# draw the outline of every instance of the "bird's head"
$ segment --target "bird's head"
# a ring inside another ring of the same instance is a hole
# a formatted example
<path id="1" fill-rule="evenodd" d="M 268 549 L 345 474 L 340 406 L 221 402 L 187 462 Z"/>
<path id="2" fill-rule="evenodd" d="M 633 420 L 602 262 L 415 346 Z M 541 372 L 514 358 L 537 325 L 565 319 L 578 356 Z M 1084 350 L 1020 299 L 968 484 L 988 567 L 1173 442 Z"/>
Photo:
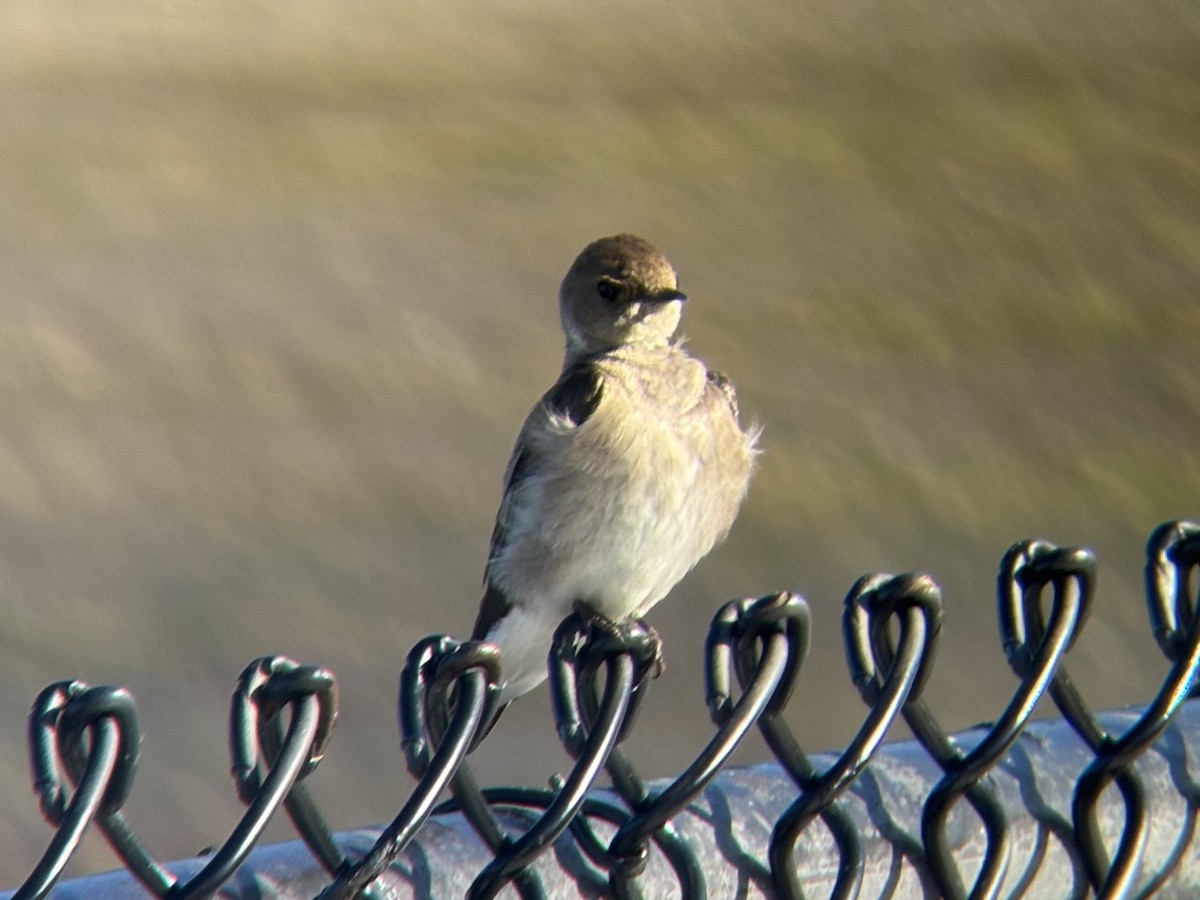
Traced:
<path id="1" fill-rule="evenodd" d="M 600 239 L 588 245 L 574 261 L 563 281 L 560 292 L 560 314 L 567 341 L 567 355 L 579 355 L 612 349 L 622 345 L 651 346 L 666 344 L 677 330 L 686 296 L 679 290 L 676 273 L 663 254 L 643 239 L 629 234 Z"/>

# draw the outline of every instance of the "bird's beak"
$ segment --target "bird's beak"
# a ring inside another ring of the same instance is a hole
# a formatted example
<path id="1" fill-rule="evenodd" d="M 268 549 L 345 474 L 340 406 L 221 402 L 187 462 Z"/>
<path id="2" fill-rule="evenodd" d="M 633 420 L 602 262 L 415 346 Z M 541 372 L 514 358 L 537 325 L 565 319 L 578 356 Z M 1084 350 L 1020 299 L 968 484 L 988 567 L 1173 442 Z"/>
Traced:
<path id="1" fill-rule="evenodd" d="M 667 303 L 675 301 L 687 301 L 687 295 L 681 291 L 674 289 L 667 289 L 639 298 L 639 302 L 648 303 Z"/>

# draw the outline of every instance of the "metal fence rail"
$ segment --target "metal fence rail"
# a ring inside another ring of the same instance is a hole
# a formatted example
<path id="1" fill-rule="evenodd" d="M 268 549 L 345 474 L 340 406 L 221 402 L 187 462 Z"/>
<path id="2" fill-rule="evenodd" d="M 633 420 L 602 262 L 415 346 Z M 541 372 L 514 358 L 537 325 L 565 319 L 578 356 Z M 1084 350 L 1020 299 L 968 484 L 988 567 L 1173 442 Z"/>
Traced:
<path id="1" fill-rule="evenodd" d="M 551 684 L 559 735 L 576 764 L 548 789 L 479 789 L 464 760 L 491 721 L 499 662 L 491 646 L 430 637 L 413 648 L 401 679 L 400 724 L 404 753 L 418 786 L 386 828 L 332 836 L 302 783 L 316 769 L 336 715 L 336 688 L 330 672 L 279 658 L 259 659 L 244 672 L 232 705 L 230 741 L 235 784 L 248 811 L 225 843 L 208 857 L 162 866 L 153 859 L 121 815 L 137 766 L 138 728 L 133 698 L 120 688 L 54 684 L 40 694 L 29 720 L 35 790 L 55 834 L 43 857 L 11 898 L 44 897 L 61 876 L 88 823 L 99 826 L 126 870 L 62 884 L 54 896 L 267 897 L 493 897 L 510 885 L 524 898 L 571 896 L 795 897 L 1200 896 L 1200 850 L 1193 841 L 1200 790 L 1192 776 L 1200 746 L 1200 704 L 1188 704 L 1200 664 L 1200 525 L 1171 521 L 1154 530 L 1147 547 L 1146 586 L 1153 633 L 1172 667 L 1158 694 L 1145 708 L 1095 717 L 1085 706 L 1061 663 L 1086 619 L 1093 595 L 1096 562 L 1088 551 L 1029 541 L 1012 546 L 1001 562 L 998 584 L 1000 633 L 1019 688 L 994 723 L 962 735 L 947 736 L 920 698 L 940 632 L 940 594 L 932 580 L 922 575 L 865 576 L 849 591 L 843 621 L 848 667 L 869 711 L 855 739 L 840 756 L 806 756 L 780 718 L 808 649 L 809 617 L 805 602 L 791 593 L 726 604 L 714 618 L 707 645 L 707 695 L 716 733 L 694 763 L 672 781 L 646 784 L 621 749 L 653 673 L 651 640 L 639 626 L 616 635 L 571 618 L 559 629 L 551 655 Z M 754 726 L 762 731 L 776 764 L 721 772 L 740 740 Z M 254 849 L 270 816 L 283 805 L 302 841 Z M 881 746 L 896 716 L 903 716 L 917 741 Z M 1028 717 L 1047 692 L 1062 718 L 1030 726 Z M 592 789 L 605 770 L 614 790 Z M 454 800 L 434 809 L 446 787 Z"/>

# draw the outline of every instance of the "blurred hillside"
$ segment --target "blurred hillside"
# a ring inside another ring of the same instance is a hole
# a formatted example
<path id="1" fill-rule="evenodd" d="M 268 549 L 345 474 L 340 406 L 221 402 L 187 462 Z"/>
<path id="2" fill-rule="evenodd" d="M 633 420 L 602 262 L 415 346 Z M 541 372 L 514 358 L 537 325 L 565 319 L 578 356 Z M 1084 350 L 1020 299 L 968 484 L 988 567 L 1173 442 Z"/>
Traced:
<path id="1" fill-rule="evenodd" d="M 1158 521 L 1200 515 L 1200 387 L 1195 349 L 1200 326 L 1200 6 L 1175 0 L 928 3 L 855 0 L 508 5 L 457 0 L 178 4 L 15 0 L 0 8 L 0 651 L 1 887 L 23 879 L 50 837 L 29 794 L 23 716 L 41 686 L 67 676 L 130 686 L 144 714 L 143 764 L 127 812 L 163 860 L 221 841 L 240 810 L 229 781 L 224 736 L 227 698 L 244 663 L 267 652 L 331 666 L 340 677 L 344 716 L 311 789 L 338 828 L 389 819 L 409 792 L 394 728 L 395 680 L 409 646 L 428 633 L 469 631 L 507 453 L 525 412 L 557 374 L 561 351 L 554 296 L 565 266 L 589 239 L 618 231 L 639 232 L 668 252 L 691 298 L 685 326 L 693 351 L 736 380 L 744 412 L 765 425 L 762 468 L 734 534 L 653 614 L 669 658 L 631 749 L 647 775 L 669 775 L 690 760 L 708 734 L 699 658 L 708 618 L 725 599 L 792 587 L 811 600 L 818 636 L 791 713 L 800 739 L 813 750 L 842 745 L 864 714 L 842 663 L 839 620 L 842 596 L 863 572 L 928 570 L 946 592 L 945 643 L 927 695 L 948 728 L 994 717 L 1015 686 L 994 634 L 994 572 L 1004 548 L 1025 536 L 1092 546 L 1102 559 L 1099 601 L 1069 668 L 1097 707 L 1149 700 L 1166 668 L 1149 635 L 1141 593 L 1142 544 Z M 540 696 L 514 706 L 476 760 L 483 781 L 540 783 L 565 764 Z M 116 865 L 94 834 L 70 874 Z"/>

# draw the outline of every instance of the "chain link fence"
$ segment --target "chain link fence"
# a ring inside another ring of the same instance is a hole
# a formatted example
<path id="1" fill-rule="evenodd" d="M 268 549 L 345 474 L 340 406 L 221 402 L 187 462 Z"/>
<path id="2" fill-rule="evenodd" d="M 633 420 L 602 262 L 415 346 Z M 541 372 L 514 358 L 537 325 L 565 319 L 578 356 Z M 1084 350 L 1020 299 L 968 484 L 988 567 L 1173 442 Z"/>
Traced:
<path id="1" fill-rule="evenodd" d="M 958 736 L 947 735 L 921 697 L 941 633 L 941 592 L 927 575 L 871 575 L 858 580 L 845 599 L 843 634 L 849 670 L 868 712 L 854 739 L 840 755 L 806 755 L 781 715 L 796 685 L 811 639 L 806 601 L 789 593 L 727 603 L 714 616 L 706 644 L 706 692 L 715 734 L 687 769 L 670 781 L 646 783 L 622 748 L 655 673 L 653 637 L 639 625 L 614 633 L 573 617 L 561 624 L 549 657 L 557 735 L 576 764 L 546 788 L 479 788 L 466 761 L 494 717 L 500 660 L 491 645 L 431 636 L 413 647 L 400 679 L 399 724 L 406 765 L 418 784 L 387 827 L 333 835 L 305 787 L 323 756 L 338 710 L 334 674 L 279 657 L 258 659 L 243 672 L 231 704 L 230 745 L 234 783 L 247 811 L 222 846 L 194 860 L 160 865 L 123 817 L 138 766 L 139 728 L 134 698 L 124 689 L 64 681 L 47 687 L 33 703 L 29 731 L 34 790 L 55 834 L 26 881 L 6 897 L 209 897 L 492 897 L 510 887 L 527 900 L 563 896 L 658 897 L 1103 897 L 1200 895 L 1200 850 L 1193 842 L 1200 787 L 1191 775 L 1200 752 L 1200 711 L 1189 703 L 1200 662 L 1200 524 L 1180 521 L 1160 525 L 1148 541 L 1145 576 L 1151 628 L 1171 667 L 1157 695 L 1142 709 L 1096 716 L 1085 706 L 1063 663 L 1093 604 L 1096 562 L 1090 551 L 1029 540 L 1015 545 L 1002 558 L 997 582 L 1000 637 L 1019 686 L 996 720 Z M 94 822 L 122 863 L 122 872 L 58 883 L 87 828 Z M 726 761 L 756 726 L 776 759 L 773 764 L 726 770 Z M 301 841 L 257 847 L 267 823 L 282 806 Z M 882 744 L 897 717 L 905 720 L 916 741 Z M 1059 714 L 1052 722 L 1029 723 L 1047 691 Z M 605 773 L 612 788 L 594 788 Z"/>

